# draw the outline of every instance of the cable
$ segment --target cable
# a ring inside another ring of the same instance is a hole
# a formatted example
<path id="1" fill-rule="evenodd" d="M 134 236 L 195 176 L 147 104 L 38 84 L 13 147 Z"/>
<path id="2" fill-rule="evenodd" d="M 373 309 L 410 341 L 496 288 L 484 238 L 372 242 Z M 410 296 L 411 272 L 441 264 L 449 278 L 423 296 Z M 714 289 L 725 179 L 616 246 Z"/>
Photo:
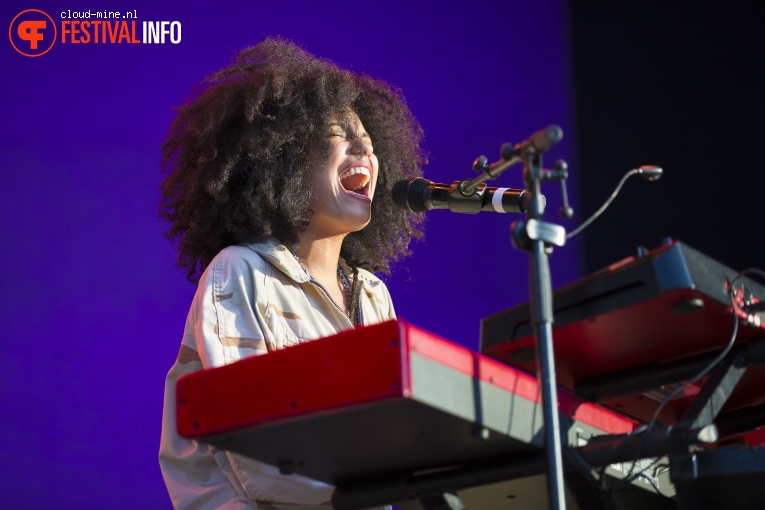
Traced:
<path id="1" fill-rule="evenodd" d="M 633 175 L 638 174 L 651 181 L 659 179 L 664 172 L 661 168 L 651 165 L 644 165 L 640 167 L 630 170 L 624 175 L 614 191 L 611 195 L 601 207 L 578 227 L 574 230 L 566 235 L 566 240 L 570 239 L 578 234 L 582 231 L 601 215 L 617 196 L 627 179 Z"/>

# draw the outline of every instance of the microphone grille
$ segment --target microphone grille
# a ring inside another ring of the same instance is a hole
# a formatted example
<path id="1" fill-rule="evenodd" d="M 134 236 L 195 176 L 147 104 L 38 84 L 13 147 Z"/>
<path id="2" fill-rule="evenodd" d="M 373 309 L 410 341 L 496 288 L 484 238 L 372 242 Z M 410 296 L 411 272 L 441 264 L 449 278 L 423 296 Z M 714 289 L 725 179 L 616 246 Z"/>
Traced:
<path id="1" fill-rule="evenodd" d="M 408 180 L 401 180 L 395 183 L 391 190 L 392 199 L 395 205 L 399 208 L 413 212 L 423 212 L 428 210 L 426 203 L 430 181 L 420 177 L 416 177 Z"/>
<path id="2" fill-rule="evenodd" d="M 394 203 L 399 209 L 409 210 L 407 199 L 407 192 L 410 180 L 399 180 L 392 186 L 391 191 L 391 196 Z"/>

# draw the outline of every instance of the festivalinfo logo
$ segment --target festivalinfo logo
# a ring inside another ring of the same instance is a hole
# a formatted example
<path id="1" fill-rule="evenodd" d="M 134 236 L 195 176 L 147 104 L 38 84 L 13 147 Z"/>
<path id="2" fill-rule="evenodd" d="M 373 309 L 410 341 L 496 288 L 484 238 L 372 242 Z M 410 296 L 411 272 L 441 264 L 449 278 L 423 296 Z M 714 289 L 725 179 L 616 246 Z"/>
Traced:
<path id="1" fill-rule="evenodd" d="M 58 25 L 51 15 L 38 9 L 27 9 L 16 15 L 10 23 L 9 38 L 12 46 L 19 53 L 27 57 L 39 57 L 49 52 L 58 41 L 62 45 L 81 44 L 180 44 L 182 36 L 181 21 L 137 21 L 137 10 L 127 11 L 91 11 L 67 10 L 55 13 L 59 19 Z"/>

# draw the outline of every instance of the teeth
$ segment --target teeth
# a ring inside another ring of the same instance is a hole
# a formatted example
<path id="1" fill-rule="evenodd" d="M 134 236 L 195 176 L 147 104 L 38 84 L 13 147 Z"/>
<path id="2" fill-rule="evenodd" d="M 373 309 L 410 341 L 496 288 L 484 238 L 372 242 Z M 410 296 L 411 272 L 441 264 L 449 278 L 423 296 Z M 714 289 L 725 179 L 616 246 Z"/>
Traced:
<path id="1" fill-rule="evenodd" d="M 340 182 L 343 187 L 344 188 L 349 191 L 357 191 L 365 187 L 371 178 L 370 171 L 364 167 L 353 167 L 343 172 L 340 176 Z"/>
<path id="2" fill-rule="evenodd" d="M 369 176 L 370 176 L 370 173 L 368 169 L 364 167 L 354 167 L 347 170 L 341 175 L 341 179 L 346 177 L 351 176 L 358 174 L 363 174 Z"/>

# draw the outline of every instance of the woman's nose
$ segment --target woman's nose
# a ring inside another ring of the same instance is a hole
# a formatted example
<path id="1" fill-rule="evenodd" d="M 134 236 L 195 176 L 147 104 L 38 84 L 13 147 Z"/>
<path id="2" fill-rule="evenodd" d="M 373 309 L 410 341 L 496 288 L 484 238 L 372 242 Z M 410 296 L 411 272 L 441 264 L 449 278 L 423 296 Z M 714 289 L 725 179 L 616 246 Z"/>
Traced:
<path id="1" fill-rule="evenodd" d="M 360 138 L 357 138 L 351 145 L 351 153 L 357 156 L 362 157 L 367 156 L 371 154 L 373 149 L 371 143 Z"/>

